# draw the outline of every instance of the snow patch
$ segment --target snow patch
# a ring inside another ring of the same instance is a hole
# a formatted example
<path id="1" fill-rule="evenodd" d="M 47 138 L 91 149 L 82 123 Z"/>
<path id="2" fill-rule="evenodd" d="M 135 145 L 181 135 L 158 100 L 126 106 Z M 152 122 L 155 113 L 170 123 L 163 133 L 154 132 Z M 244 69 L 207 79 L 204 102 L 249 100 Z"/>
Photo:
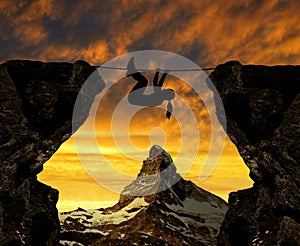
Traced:
<path id="1" fill-rule="evenodd" d="M 182 212 L 198 214 L 204 215 L 211 215 L 216 213 L 220 213 L 225 214 L 227 210 L 227 207 L 223 206 L 224 207 L 213 206 L 211 203 L 207 202 L 200 202 L 194 199 L 188 198 L 187 198 L 182 202 L 183 206 L 177 205 L 170 205 L 166 204 L 168 208 L 175 211 Z"/>
<path id="2" fill-rule="evenodd" d="M 62 244 L 64 246 L 84 246 L 84 245 L 75 241 L 61 240 L 60 239 L 60 244 Z"/>
<path id="3" fill-rule="evenodd" d="M 111 233 L 107 232 L 104 232 L 95 228 L 87 228 L 82 232 L 91 233 L 98 233 L 104 236 L 105 236 Z"/>
<path id="4" fill-rule="evenodd" d="M 186 198 L 182 203 L 183 206 L 179 205 L 173 205 L 165 204 L 171 211 L 167 211 L 159 210 L 163 213 L 169 215 L 167 216 L 172 216 L 179 220 L 185 224 L 186 228 L 182 227 L 175 228 L 167 222 L 167 227 L 173 230 L 178 230 L 182 232 L 185 236 L 191 236 L 191 232 L 188 226 L 199 227 L 204 226 L 208 228 L 212 234 L 217 234 L 219 230 L 220 226 L 220 222 L 224 220 L 224 215 L 227 211 L 227 207 L 218 205 L 213 203 L 205 202 L 201 202 L 190 198 Z M 201 236 L 193 235 L 199 240 L 206 240 Z M 198 217 L 204 220 L 201 221 L 196 220 L 197 216 Z"/>
<path id="5" fill-rule="evenodd" d="M 134 201 L 127 206 L 118 211 L 114 213 L 107 214 L 103 214 L 103 211 L 101 211 L 94 209 L 83 211 L 78 210 L 68 213 L 64 212 L 59 214 L 59 218 L 62 224 L 64 222 L 67 217 L 71 217 L 73 219 L 78 219 L 84 223 L 84 226 L 89 227 L 94 227 L 95 225 L 102 224 L 100 225 L 109 224 L 119 224 L 124 221 L 127 221 L 131 219 L 144 208 L 149 205 L 147 202 L 145 202 L 144 198 L 136 198 Z M 137 210 L 133 212 L 128 212 L 133 208 L 138 208 Z M 82 217 L 85 217 L 84 221 L 82 221 Z"/>

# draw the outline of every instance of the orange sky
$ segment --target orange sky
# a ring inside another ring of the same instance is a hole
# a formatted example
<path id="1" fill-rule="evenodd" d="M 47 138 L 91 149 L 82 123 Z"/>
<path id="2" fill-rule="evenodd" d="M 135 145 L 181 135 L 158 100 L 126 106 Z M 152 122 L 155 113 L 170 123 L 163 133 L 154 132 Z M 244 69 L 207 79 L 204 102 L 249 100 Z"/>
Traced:
<path id="1" fill-rule="evenodd" d="M 78 207 L 97 207 L 110 204 L 117 201 L 119 194 L 111 190 L 114 184 L 123 187 L 129 183 L 113 175 L 116 174 L 109 172 L 107 173 L 104 166 L 96 153 L 93 153 L 93 146 L 89 146 L 89 139 L 87 138 L 81 142 L 89 150 L 89 154 L 77 156 L 74 145 L 73 137 L 63 144 L 57 152 L 44 166 L 44 171 L 39 174 L 39 179 L 48 184 L 56 188 L 60 191 L 60 199 L 58 205 L 59 210 L 63 210 L 74 209 Z M 199 174 L 206 154 L 200 152 L 190 169 L 184 176 L 185 179 L 191 180 L 203 188 L 216 194 L 227 200 L 229 192 L 244 188 L 250 187 L 252 183 L 248 177 L 249 171 L 238 154 L 234 145 L 227 139 L 225 145 L 224 152 L 214 172 L 203 182 L 199 182 Z M 116 173 L 122 172 L 132 176 L 132 181 L 141 169 L 142 161 L 148 156 L 136 152 L 135 159 L 128 159 L 117 151 L 109 139 L 107 142 L 105 137 L 101 136 L 101 146 L 109 164 L 114 168 Z M 108 183 L 112 185 L 107 188 L 102 186 L 100 182 L 96 182 L 85 172 L 85 165 L 90 163 L 95 167 L 95 172 L 102 172 L 104 176 L 108 178 Z M 178 147 L 176 141 L 175 144 L 166 149 L 172 156 L 176 165 L 176 156 L 178 153 Z M 141 142 L 137 141 L 134 143 L 142 147 L 151 147 L 150 140 Z M 187 159 L 182 164 L 183 169 L 190 164 L 189 156 L 187 152 Z M 147 139 L 148 135 L 140 135 L 140 137 Z M 121 138 L 118 138 L 119 144 Z M 159 141 L 159 137 L 155 139 Z"/>
<path id="2" fill-rule="evenodd" d="M 132 51 L 153 49 L 170 51 L 186 57 L 203 67 L 212 67 L 233 59 L 238 60 L 245 64 L 300 64 L 300 26 L 299 22 L 300 2 L 279 0 L 262 1 L 246 0 L 219 1 L 207 0 L 200 1 L 186 0 L 118 1 L 120 0 L 102 1 L 83 0 L 79 1 L 38 0 L 28 2 L 24 1 L 2 0 L 0 4 L 0 28 L 1 38 L 0 61 L 12 59 L 28 59 L 50 61 L 74 61 L 80 58 L 98 66 L 115 57 Z M 76 156 L 71 138 L 64 144 L 45 166 L 38 178 L 60 190 L 59 209 L 75 208 L 81 201 L 83 205 L 88 203 L 94 206 L 93 202 L 99 203 L 118 199 L 118 195 L 108 192 L 93 181 L 85 172 Z M 247 170 L 230 141 L 227 141 L 223 156 L 214 173 L 200 185 L 226 199 L 228 192 L 251 185 Z M 205 120 L 204 110 L 198 105 L 199 99 L 183 91 L 189 88 L 181 84 L 179 88 L 174 78 L 167 81 L 167 85 L 175 89 L 201 119 L 197 118 L 204 140 L 208 137 L 209 124 Z M 132 139 L 135 145 L 151 146 L 147 137 L 150 130 L 158 124 L 152 116 L 143 125 L 142 129 L 138 128 L 139 117 L 144 112 L 139 112 L 137 116 L 133 117 L 131 125 Z M 178 130 L 175 123 L 166 125 L 160 122 L 159 126 L 166 131 L 167 138 L 166 149 L 176 157 L 178 141 L 172 134 Z M 200 152 L 194 168 L 186 177 L 198 182 L 199 167 L 204 157 Z M 128 92 L 131 82 L 125 80 L 116 84 L 115 91 Z M 106 138 L 105 143 L 110 156 L 115 156 L 114 165 L 118 165 L 116 154 Z M 138 172 L 141 162 L 133 161 L 131 173 Z M 160 131 L 152 133 L 155 141 L 163 141 Z M 93 163 L 93 148 L 86 159 Z M 152 111 L 146 114 L 155 114 L 164 113 L 161 108 L 157 113 Z M 113 101 L 107 99 L 106 103 L 110 106 Z M 90 138 L 81 137 L 88 143 Z M 169 130 L 173 131 L 170 138 Z M 122 84 L 122 90 L 117 88 Z M 140 160 L 146 157 L 144 153 Z M 124 169 L 124 164 L 118 167 Z M 207 146 L 204 141 L 202 147 Z"/>
<path id="3" fill-rule="evenodd" d="M 60 191 L 60 199 L 58 205 L 58 210 L 67 210 L 74 209 L 78 207 L 92 208 L 106 206 L 113 204 L 118 200 L 119 194 L 111 191 L 95 182 L 85 171 L 80 162 L 73 146 L 72 138 L 65 142 L 57 152 L 44 166 L 44 171 L 39 175 L 39 179 L 48 184 L 56 188 Z M 220 196 L 227 201 L 229 192 L 252 186 L 252 182 L 248 177 L 249 171 L 239 156 L 235 147 L 230 141 L 226 141 L 225 150 L 226 154 L 222 155 L 220 162 L 211 176 L 203 182 L 199 182 L 199 172 L 203 158 L 200 154 L 190 172 L 189 171 L 183 178 L 191 180 L 201 187 Z M 131 174 L 133 180 L 135 175 L 139 172 L 142 162 L 140 161 L 127 160 L 123 158 L 119 158 L 117 151 L 110 154 L 114 155 L 115 162 L 109 162 L 119 171 L 121 170 Z M 92 154 L 86 157 L 85 161 L 91 161 L 94 163 L 98 163 L 97 157 L 95 159 Z M 117 182 L 122 182 L 122 180 L 111 180 Z M 146 158 L 141 156 L 141 160 Z"/>
<path id="4" fill-rule="evenodd" d="M 186 179 L 191 180 L 202 187 L 218 195 L 227 200 L 229 192 L 251 186 L 252 182 L 248 177 L 249 171 L 239 156 L 235 147 L 227 137 L 222 156 L 214 172 L 205 180 L 201 182 L 199 178 L 205 159 L 208 155 L 208 149 L 217 142 L 212 142 L 211 135 L 212 128 L 210 124 L 210 117 L 204 103 L 192 87 L 181 80 L 169 75 L 166 80 L 165 86 L 173 89 L 177 93 L 178 101 L 174 98 L 174 114 L 170 121 L 164 119 L 165 108 L 143 108 L 130 117 L 129 129 L 121 127 L 127 123 L 123 116 L 117 115 L 117 122 L 113 122 L 112 114 L 116 112 L 116 106 L 128 93 L 134 83 L 131 78 L 124 78 L 118 81 L 103 94 L 101 102 L 92 107 L 97 107 L 97 112 L 95 122 L 91 115 L 87 121 L 72 138 L 65 142 L 53 157 L 46 164 L 43 172 L 39 175 L 39 179 L 60 190 L 60 200 L 57 207 L 61 210 L 74 209 L 78 207 L 96 207 L 98 201 L 101 207 L 117 201 L 120 191 L 134 179 L 140 170 L 143 160 L 147 158 L 150 147 L 154 144 L 158 144 L 162 146 L 171 154 L 179 173 Z M 200 131 L 198 138 L 192 124 L 182 123 L 179 114 L 188 115 L 185 108 L 180 105 L 182 99 L 195 115 L 196 128 Z M 120 130 L 113 131 L 111 128 L 113 123 L 117 124 Z M 144 74 L 151 80 L 153 73 Z M 201 138 L 200 147 L 196 145 Z"/>

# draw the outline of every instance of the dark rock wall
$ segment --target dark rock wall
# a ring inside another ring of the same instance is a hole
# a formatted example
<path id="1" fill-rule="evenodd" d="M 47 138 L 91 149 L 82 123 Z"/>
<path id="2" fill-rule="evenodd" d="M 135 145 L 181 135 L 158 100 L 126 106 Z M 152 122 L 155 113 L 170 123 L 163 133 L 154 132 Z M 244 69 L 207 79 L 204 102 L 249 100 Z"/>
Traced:
<path id="1" fill-rule="evenodd" d="M 223 223 L 219 237 L 219 245 L 300 245 L 300 167 L 299 163 L 300 153 L 300 66 L 270 66 L 242 65 L 238 62 L 233 61 L 218 66 L 210 76 L 220 94 L 226 113 L 228 135 L 238 148 L 239 152 L 250 170 L 250 176 L 254 181 L 254 187 L 231 193 L 229 199 L 229 209 Z"/>
<path id="2" fill-rule="evenodd" d="M 36 175 L 42 171 L 44 163 L 48 160 L 64 141 L 72 135 L 72 116 L 74 104 L 78 94 L 81 99 L 80 109 L 74 122 L 76 130 L 86 119 L 95 96 L 103 89 L 104 83 L 99 76 L 94 76 L 84 95 L 78 93 L 86 80 L 96 68 L 81 60 L 73 64 L 67 63 L 47 63 L 31 61 L 15 60 L 0 64 L 0 245 L 57 245 L 59 238 L 59 224 L 56 206 L 58 198 L 58 191 L 36 180 Z"/>
<path id="3" fill-rule="evenodd" d="M 220 94 L 225 107 L 228 127 L 228 134 L 237 147 L 250 171 L 250 176 L 255 182 L 252 188 L 230 194 L 228 211 L 219 235 L 219 245 L 299 245 L 300 237 L 300 191 L 299 143 L 300 133 L 299 125 L 300 97 L 300 66 L 276 66 L 272 67 L 245 65 L 233 61 L 219 66 L 210 76 Z M 59 239 L 59 225 L 56 207 L 58 192 L 36 180 L 36 174 L 42 171 L 43 164 L 72 133 L 72 113 L 77 94 L 80 98 L 79 111 L 74 122 L 75 130 L 83 123 L 86 118 L 95 95 L 105 86 L 100 77 L 94 76 L 92 81 L 83 94 L 78 94 L 80 88 L 95 68 L 80 60 L 73 64 L 65 63 L 49 63 L 15 60 L 0 65 L 0 216 L 0 245 L 56 245 Z"/>

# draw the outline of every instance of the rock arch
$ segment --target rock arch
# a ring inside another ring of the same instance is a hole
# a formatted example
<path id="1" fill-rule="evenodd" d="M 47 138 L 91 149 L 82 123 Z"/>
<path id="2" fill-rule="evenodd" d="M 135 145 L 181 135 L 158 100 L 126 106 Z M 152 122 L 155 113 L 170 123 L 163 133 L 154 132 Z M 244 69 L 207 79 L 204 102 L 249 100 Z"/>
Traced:
<path id="1" fill-rule="evenodd" d="M 242 65 L 235 60 L 218 66 L 210 76 L 219 92 L 225 107 L 229 135 L 250 170 L 250 176 L 255 182 L 253 188 L 231 193 L 229 200 L 230 207 L 221 229 L 218 242 L 222 245 L 245 245 L 249 243 L 271 245 L 297 245 L 300 237 L 300 191 L 299 141 L 300 135 L 299 125 L 300 97 L 300 66 L 266 66 Z M 66 139 L 72 134 L 72 111 L 78 92 L 87 78 L 96 68 L 83 61 L 78 61 L 73 64 L 67 63 L 50 63 L 16 60 L 0 64 L 0 124 L 0 240 L 1 244 L 16 244 L 42 242 L 46 245 L 56 245 L 59 239 L 59 225 L 56 207 L 59 192 L 37 181 L 36 174 L 42 171 L 43 165 Z M 82 106 L 82 112 L 76 123 L 77 128 L 85 121 L 94 98 L 104 87 L 104 83 L 99 76 Z M 46 226 L 43 234 L 39 234 L 40 226 Z"/>

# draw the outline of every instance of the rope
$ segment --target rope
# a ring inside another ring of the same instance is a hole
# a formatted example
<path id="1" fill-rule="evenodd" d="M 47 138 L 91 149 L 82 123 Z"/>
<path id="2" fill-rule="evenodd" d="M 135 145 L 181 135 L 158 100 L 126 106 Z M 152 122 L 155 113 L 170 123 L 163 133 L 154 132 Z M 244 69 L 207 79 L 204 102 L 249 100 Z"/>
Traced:
<path id="1" fill-rule="evenodd" d="M 160 71 L 164 72 L 165 71 L 174 71 L 178 72 L 185 71 L 196 71 L 209 70 L 213 70 L 216 68 L 205 68 L 201 69 L 161 69 Z M 127 68 L 119 67 L 102 66 L 96 66 L 94 67 L 98 67 L 106 69 L 123 70 L 128 70 Z M 150 69 L 136 68 L 136 70 L 141 71 L 152 71 L 155 69 Z"/>

